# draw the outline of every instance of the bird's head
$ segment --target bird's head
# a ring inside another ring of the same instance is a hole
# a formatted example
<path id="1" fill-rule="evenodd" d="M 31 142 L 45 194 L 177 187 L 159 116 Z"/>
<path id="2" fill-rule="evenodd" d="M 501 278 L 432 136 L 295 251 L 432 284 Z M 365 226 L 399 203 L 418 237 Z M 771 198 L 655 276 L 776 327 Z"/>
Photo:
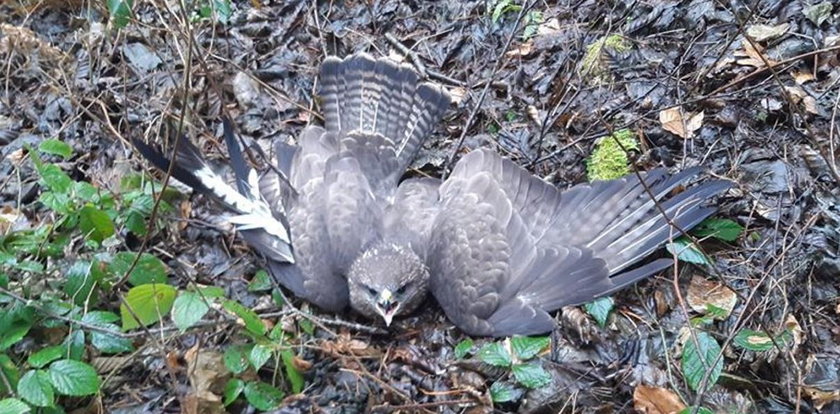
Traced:
<path id="1" fill-rule="evenodd" d="M 353 263 L 348 273 L 348 278 L 351 306 L 362 314 L 372 318 L 381 317 L 389 326 L 395 316 L 410 313 L 424 300 L 427 289 L 429 277 L 428 269 L 418 255 L 406 246 L 395 244 L 379 244 L 365 250 Z"/>

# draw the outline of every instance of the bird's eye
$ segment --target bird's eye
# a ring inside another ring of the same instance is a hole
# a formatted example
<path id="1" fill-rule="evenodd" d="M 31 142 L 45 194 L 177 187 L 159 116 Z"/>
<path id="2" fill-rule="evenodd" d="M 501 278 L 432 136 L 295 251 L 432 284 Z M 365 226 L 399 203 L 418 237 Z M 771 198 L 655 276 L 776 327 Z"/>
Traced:
<path id="1" fill-rule="evenodd" d="M 366 287 L 368 293 L 372 296 L 376 296 L 378 293 L 374 288 L 370 287 Z"/>
<path id="2" fill-rule="evenodd" d="M 395 294 L 400 296 L 404 294 L 406 291 L 408 287 L 408 284 L 405 284 L 398 288 L 395 292 Z"/>

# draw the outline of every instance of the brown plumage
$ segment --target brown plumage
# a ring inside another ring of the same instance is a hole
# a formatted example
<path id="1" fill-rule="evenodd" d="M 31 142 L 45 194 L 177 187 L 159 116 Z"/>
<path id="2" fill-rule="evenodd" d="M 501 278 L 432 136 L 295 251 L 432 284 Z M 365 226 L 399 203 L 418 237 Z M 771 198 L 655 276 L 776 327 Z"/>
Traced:
<path id="1" fill-rule="evenodd" d="M 445 182 L 430 178 L 399 180 L 410 162 L 439 121 L 450 100 L 437 86 L 422 82 L 410 67 L 359 54 L 343 59 L 327 58 L 322 66 L 320 95 L 326 125 L 307 127 L 296 145 L 276 144 L 279 173 L 271 171 L 257 179 L 241 160 L 233 162 L 240 191 L 220 187 L 218 177 L 208 178 L 209 170 L 192 147 L 180 155 L 176 176 L 201 191 L 213 194 L 239 213 L 236 221 L 247 241 L 267 258 L 272 275 L 290 290 L 324 309 L 338 311 L 349 305 L 369 317 L 382 317 L 388 324 L 394 316 L 414 310 L 430 290 L 450 319 L 468 334 L 500 336 L 541 333 L 551 330 L 554 324 L 548 313 L 566 305 L 580 304 L 615 291 L 666 268 L 671 260 L 663 259 L 633 267 L 679 232 L 664 218 L 635 174 L 613 181 L 577 185 L 563 193 L 490 150 L 476 150 L 463 157 Z M 646 184 L 672 222 L 682 229 L 690 229 L 715 211 L 703 202 L 729 187 L 724 181 L 705 182 L 673 196 L 672 191 L 698 173 L 695 168 L 671 175 L 659 168 L 643 175 Z M 142 143 L 137 147 L 163 169 L 169 162 Z M 225 128 L 232 158 L 242 158 L 230 129 Z M 284 239 L 279 225 L 289 231 Z"/>

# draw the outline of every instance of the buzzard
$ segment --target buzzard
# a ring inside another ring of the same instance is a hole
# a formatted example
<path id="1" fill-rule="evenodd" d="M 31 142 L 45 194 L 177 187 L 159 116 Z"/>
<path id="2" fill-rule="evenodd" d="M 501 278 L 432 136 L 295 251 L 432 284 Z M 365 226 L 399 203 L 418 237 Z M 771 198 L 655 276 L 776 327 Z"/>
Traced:
<path id="1" fill-rule="evenodd" d="M 238 189 L 231 188 L 207 163 L 196 148 L 184 139 L 176 155 L 171 175 L 198 191 L 209 194 L 237 213 L 232 219 L 245 241 L 266 259 L 272 276 L 291 292 L 328 311 L 339 311 L 350 306 L 364 315 L 391 323 L 393 317 L 414 311 L 430 291 L 450 320 L 467 334 L 485 336 L 527 335 L 548 332 L 556 325 L 549 313 L 563 306 L 581 304 L 620 289 L 666 268 L 672 260 L 660 259 L 638 264 L 670 239 L 695 226 L 716 210 L 705 202 L 729 187 L 728 181 L 707 181 L 674 195 L 674 190 L 700 172 L 696 167 L 672 175 L 662 169 L 609 181 L 579 184 L 563 192 L 489 149 L 477 149 L 461 157 L 448 179 L 400 178 L 449 105 L 449 96 L 437 86 L 422 81 L 411 67 L 360 53 L 344 58 L 329 57 L 322 63 L 319 86 L 325 125 L 306 127 L 296 145 L 275 143 L 276 167 L 260 175 L 246 165 L 229 123 L 225 121 L 225 136 Z M 171 162 L 156 149 L 138 140 L 135 145 L 146 158 L 165 171 Z"/>

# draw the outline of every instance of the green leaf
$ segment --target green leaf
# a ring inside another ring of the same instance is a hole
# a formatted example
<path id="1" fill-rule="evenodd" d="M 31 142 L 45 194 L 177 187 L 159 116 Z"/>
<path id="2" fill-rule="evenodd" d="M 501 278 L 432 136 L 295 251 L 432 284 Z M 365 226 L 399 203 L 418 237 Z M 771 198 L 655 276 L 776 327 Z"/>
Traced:
<path id="1" fill-rule="evenodd" d="M 752 351 L 766 351 L 772 349 L 774 346 L 772 339 L 768 335 L 763 332 L 756 331 L 747 329 L 743 329 L 736 335 L 733 341 L 735 346 L 744 349 Z"/>
<path id="2" fill-rule="evenodd" d="M 255 274 L 248 286 L 248 291 L 253 292 L 266 291 L 271 290 L 273 286 L 269 274 L 264 270 L 258 270 Z"/>
<path id="3" fill-rule="evenodd" d="M 602 297 L 588 303 L 584 307 L 587 313 L 593 317 L 601 328 L 605 327 L 610 313 L 614 307 L 614 300 L 610 297 Z"/>
<path id="4" fill-rule="evenodd" d="M 691 230 L 691 233 L 698 237 L 713 237 L 724 241 L 731 242 L 736 241 L 744 229 L 741 225 L 734 221 L 729 219 L 713 218 L 708 218 Z"/>
<path id="5" fill-rule="evenodd" d="M 44 348 L 30 355 L 26 361 L 34 368 L 42 368 L 52 362 L 64 357 L 67 352 L 66 348 L 60 345 L 52 345 Z"/>
<path id="6" fill-rule="evenodd" d="M 224 398 L 223 406 L 228 406 L 234 402 L 240 396 L 243 391 L 245 387 L 245 383 L 243 380 L 236 378 L 231 378 L 227 383 L 224 390 L 223 394 Z"/>
<path id="7" fill-rule="evenodd" d="M 525 364 L 517 364 L 512 367 L 512 371 L 517 382 L 525 387 L 533 389 L 542 387 L 551 382 L 551 376 L 540 364 L 534 363 L 527 363 Z"/>
<path id="8" fill-rule="evenodd" d="M 266 411 L 271 410 L 279 406 L 284 397 L 283 392 L 267 383 L 257 381 L 247 383 L 244 389 L 244 394 L 247 400 L 251 405 L 259 410 Z"/>
<path id="9" fill-rule="evenodd" d="M 212 0 L 216 11 L 217 19 L 220 23 L 224 24 L 228 23 L 232 14 L 232 10 L 230 4 L 230 0 Z"/>
<path id="10" fill-rule="evenodd" d="M 174 302 L 177 292 L 175 288 L 168 285 L 156 283 L 137 286 L 129 290 L 125 297 L 125 303 L 120 305 L 120 310 L 123 330 L 128 330 L 136 328 L 140 326 L 146 326 L 156 322 L 169 313 Z M 127 306 L 130 306 L 137 318 L 130 312 Z"/>
<path id="11" fill-rule="evenodd" d="M 20 373 L 18 368 L 14 362 L 6 354 L 0 353 L 0 375 L 7 380 L 9 385 L 13 388 L 8 390 L 6 381 L 0 381 L 0 395 L 8 395 L 12 394 L 12 390 L 15 389 L 20 378 Z"/>
<path id="12" fill-rule="evenodd" d="M 119 335 L 119 327 L 113 323 L 121 318 L 112 312 L 98 311 L 93 311 L 85 315 L 82 320 L 88 324 L 95 325 L 114 333 L 112 334 L 100 331 L 90 331 L 91 343 L 95 348 L 104 353 L 109 353 L 109 354 L 134 351 L 134 347 L 132 341 L 128 338 Z"/>
<path id="13" fill-rule="evenodd" d="M 100 243 L 105 239 L 113 235 L 115 231 L 114 224 L 108 215 L 91 204 L 87 204 L 79 210 L 79 227 L 84 234 L 90 239 Z"/>
<path id="14" fill-rule="evenodd" d="M 249 353 L 249 347 L 244 345 L 236 345 L 232 346 L 229 346 L 225 351 L 223 358 L 224 363 L 227 369 L 234 374 L 240 374 L 248 369 L 249 363 L 248 355 Z"/>
<path id="15" fill-rule="evenodd" d="M 52 164 L 42 164 L 41 168 L 37 168 L 40 176 L 46 186 L 54 192 L 65 194 L 69 192 L 73 185 L 73 181 L 59 166 Z"/>
<path id="16" fill-rule="evenodd" d="M 707 388 L 715 384 L 718 380 L 722 371 L 723 365 L 723 358 L 718 358 L 721 349 L 718 343 L 711 335 L 706 332 L 696 332 L 697 346 L 693 339 L 689 337 L 684 346 L 681 361 L 682 371 L 686 382 L 692 390 L 699 391 L 700 384 L 707 371 L 710 370 L 706 386 Z M 716 364 L 712 365 L 716 359 Z"/>
<path id="17" fill-rule="evenodd" d="M 88 303 L 95 302 L 98 300 L 97 291 L 94 289 L 104 276 L 99 266 L 99 262 L 77 261 L 67 269 L 65 276 L 66 281 L 63 287 L 63 291 L 71 298 L 76 305 L 83 306 Z"/>
<path id="18" fill-rule="evenodd" d="M 203 297 L 197 293 L 193 292 L 181 292 L 175 301 L 172 311 L 172 318 L 175 325 L 183 332 L 200 321 L 209 310 L 209 306 Z"/>
<path id="19" fill-rule="evenodd" d="M 251 349 L 248 355 L 248 359 L 251 364 L 257 371 L 271 358 L 272 352 L 271 348 L 259 344 L 255 344 Z"/>
<path id="20" fill-rule="evenodd" d="M 62 214 L 70 214 L 72 210 L 73 204 L 68 194 L 49 191 L 43 191 L 40 195 L 38 200 L 49 209 Z"/>
<path id="21" fill-rule="evenodd" d="M 146 284 L 163 283 L 167 283 L 167 273 L 166 266 L 156 256 L 146 253 L 142 253 L 137 264 L 131 272 L 128 280 L 134 286 L 138 286 Z M 137 252 L 119 252 L 114 257 L 109 267 L 112 272 L 120 277 L 126 274 L 137 256 Z"/>
<path id="22" fill-rule="evenodd" d="M 73 150 L 69 145 L 59 140 L 55 139 L 48 139 L 40 143 L 38 149 L 41 153 L 60 156 L 65 159 L 69 158 L 72 154 Z"/>
<path id="23" fill-rule="evenodd" d="M 32 412 L 30 408 L 27 404 L 20 400 L 15 398 L 7 398 L 0 401 L 0 414 L 24 414 Z"/>
<path id="24" fill-rule="evenodd" d="M 266 329 L 262 321 L 256 313 L 235 301 L 230 300 L 226 300 L 223 305 L 223 308 L 234 314 L 241 319 L 245 326 L 246 330 L 255 335 L 261 336 L 266 334 Z"/>
<path id="25" fill-rule="evenodd" d="M 545 349 L 550 345 L 550 338 L 546 336 L 537 337 L 517 336 L 511 337 L 511 345 L 514 355 L 521 361 L 529 360 Z"/>
<path id="26" fill-rule="evenodd" d="M 128 23 L 131 16 L 131 10 L 133 2 L 132 0 L 107 0 L 107 4 L 111 20 L 116 28 L 120 29 L 125 27 Z"/>
<path id="27" fill-rule="evenodd" d="M 18 384 L 18 395 L 31 404 L 38 407 L 49 407 L 54 405 L 55 401 L 55 394 L 50 380 L 50 376 L 45 372 L 40 370 L 30 370 L 21 378 Z"/>
<path id="28" fill-rule="evenodd" d="M 477 356 L 481 361 L 490 365 L 509 367 L 512 363 L 511 356 L 503 344 L 499 342 L 487 343 L 479 349 Z"/>
<path id="29" fill-rule="evenodd" d="M 80 330 L 75 330 L 65 338 L 61 345 L 68 351 L 68 359 L 80 360 L 84 354 L 85 348 L 85 338 L 84 331 Z"/>
<path id="30" fill-rule="evenodd" d="M 490 387 L 490 392 L 491 398 L 494 403 L 501 403 L 514 401 L 520 398 L 522 394 L 521 390 L 517 389 L 514 385 L 506 382 L 496 381 Z"/>
<path id="31" fill-rule="evenodd" d="M 466 338 L 458 343 L 455 348 L 454 351 L 455 358 L 460 359 L 465 357 L 470 354 L 474 347 L 474 343 L 472 339 Z"/>
<path id="32" fill-rule="evenodd" d="M 298 320 L 298 324 L 301 329 L 306 333 L 311 336 L 314 335 L 315 327 L 311 320 L 304 318 L 302 318 Z"/>
<path id="33" fill-rule="evenodd" d="M 287 349 L 281 351 L 281 357 L 284 364 L 287 379 L 289 380 L 293 393 L 297 394 L 302 391 L 305 384 L 303 376 L 297 369 L 294 362 L 295 355 L 291 350 Z"/>
<path id="34" fill-rule="evenodd" d="M 29 314 L 16 312 L 0 312 L 0 352 L 4 351 L 24 338 L 31 328 L 33 322 Z"/>
<path id="35" fill-rule="evenodd" d="M 671 253 L 675 255 L 679 260 L 690 263 L 702 265 L 710 265 L 711 263 L 710 259 L 705 256 L 690 240 L 684 237 L 680 237 L 670 243 L 666 243 L 666 249 Z"/>
<path id="36" fill-rule="evenodd" d="M 680 410 L 678 414 L 714 414 L 714 411 L 704 407 L 698 407 L 690 406 L 692 407 L 687 407 L 681 410 Z"/>
<path id="37" fill-rule="evenodd" d="M 87 364 L 82 362 L 71 360 L 59 360 L 50 365 L 49 370 L 49 377 L 55 389 L 59 394 L 71 396 L 83 396 L 95 394 L 99 391 L 101 382 L 99 377 L 94 368 Z"/>

